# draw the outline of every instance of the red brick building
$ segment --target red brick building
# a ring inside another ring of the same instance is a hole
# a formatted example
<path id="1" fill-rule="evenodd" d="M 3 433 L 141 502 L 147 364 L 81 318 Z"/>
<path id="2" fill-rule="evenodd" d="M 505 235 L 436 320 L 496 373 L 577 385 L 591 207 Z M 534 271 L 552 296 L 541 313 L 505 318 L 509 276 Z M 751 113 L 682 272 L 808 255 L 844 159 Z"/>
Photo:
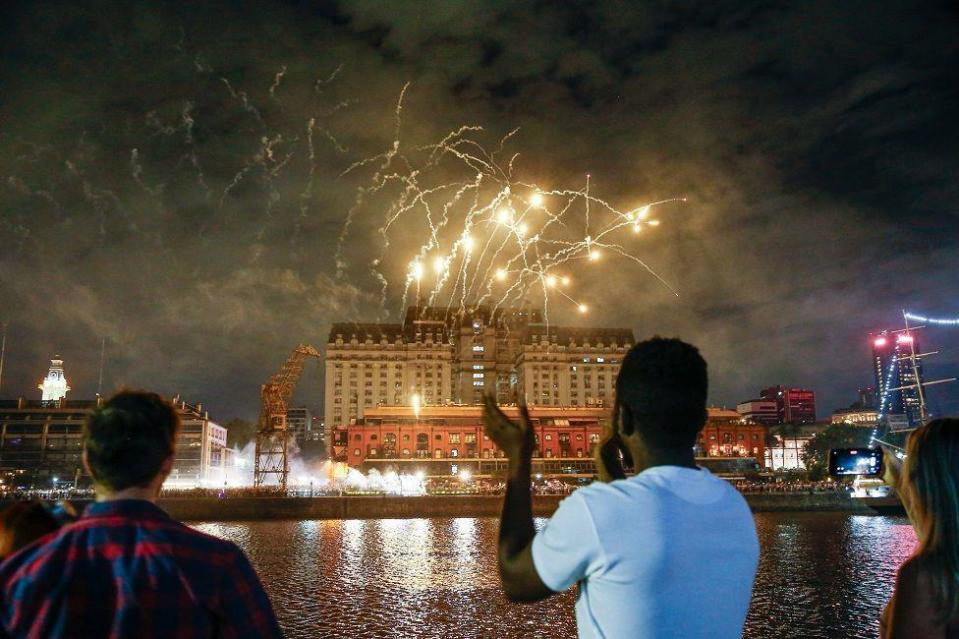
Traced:
<path id="1" fill-rule="evenodd" d="M 506 461 L 503 455 L 483 433 L 481 405 L 460 406 L 425 406 L 416 411 L 410 406 L 368 408 L 363 419 L 347 428 L 347 463 L 354 467 L 376 467 L 415 468 L 431 474 L 450 474 L 453 465 L 476 472 L 495 471 L 501 466 L 496 460 Z M 598 442 L 602 427 L 601 421 L 607 418 L 609 410 L 597 408 L 534 407 L 529 409 L 537 440 L 534 457 L 543 460 L 567 460 L 567 472 L 591 472 L 591 446 Z M 502 408 L 511 418 L 518 418 L 518 407 L 507 406 Z M 490 463 L 478 464 L 486 459 Z"/>
<path id="2" fill-rule="evenodd" d="M 390 467 L 403 472 L 423 472 L 430 475 L 450 475 L 466 469 L 475 474 L 487 475 L 505 470 L 505 457 L 483 433 L 481 406 L 422 406 L 418 411 L 406 406 L 387 406 L 367 409 L 365 416 L 346 429 L 347 461 L 350 466 L 365 469 Z M 594 471 L 592 459 L 594 446 L 598 443 L 604 422 L 611 415 L 608 408 L 530 406 L 530 415 L 536 435 L 537 446 L 534 452 L 534 472 L 549 474 L 593 475 Z M 738 413 L 710 407 L 708 420 L 697 447 L 697 455 L 704 457 L 753 458 L 761 464 L 764 458 L 766 429 L 762 425 L 744 422 Z M 518 407 L 509 406 L 502 408 L 510 417 L 518 418 Z"/>
<path id="3" fill-rule="evenodd" d="M 737 411 L 717 408 L 709 408 L 709 417 L 700 437 L 697 449 L 697 457 L 744 457 L 755 458 L 759 464 L 764 464 L 767 426 L 746 420 Z"/>

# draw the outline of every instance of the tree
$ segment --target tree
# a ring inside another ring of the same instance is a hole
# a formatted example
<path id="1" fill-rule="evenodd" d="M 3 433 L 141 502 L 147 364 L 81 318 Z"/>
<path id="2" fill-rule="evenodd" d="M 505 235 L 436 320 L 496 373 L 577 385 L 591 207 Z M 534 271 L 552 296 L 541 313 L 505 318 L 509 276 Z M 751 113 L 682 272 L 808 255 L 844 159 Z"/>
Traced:
<path id="1" fill-rule="evenodd" d="M 255 435 L 256 431 L 256 425 L 248 421 L 239 418 L 235 418 L 223 425 L 227 430 L 227 446 L 231 448 L 241 448 L 251 441 Z"/>
<path id="2" fill-rule="evenodd" d="M 829 454 L 831 449 L 836 448 L 867 447 L 871 442 L 873 429 L 869 427 L 858 426 L 847 423 L 830 424 L 825 430 L 814 435 L 809 442 L 803 454 L 804 460 L 808 473 L 809 479 L 816 480 L 824 478 L 828 473 Z"/>

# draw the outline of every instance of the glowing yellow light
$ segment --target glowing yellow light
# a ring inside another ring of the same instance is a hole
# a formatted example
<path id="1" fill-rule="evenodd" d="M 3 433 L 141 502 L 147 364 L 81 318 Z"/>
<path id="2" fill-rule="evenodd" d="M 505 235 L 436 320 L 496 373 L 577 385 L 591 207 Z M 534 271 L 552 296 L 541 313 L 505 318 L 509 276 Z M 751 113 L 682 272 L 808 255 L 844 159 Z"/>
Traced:
<path id="1" fill-rule="evenodd" d="M 516 227 L 515 231 L 518 237 L 523 237 L 528 231 L 528 227 L 525 223 L 521 223 Z"/>
<path id="2" fill-rule="evenodd" d="M 421 399 L 419 394 L 414 393 L 411 397 L 411 404 L 415 416 L 419 417 L 421 405 Z"/>
<path id="3" fill-rule="evenodd" d="M 418 261 L 413 261 L 411 264 L 411 275 L 418 281 L 422 278 L 423 274 L 423 268 L 422 264 Z"/>
<path id="4" fill-rule="evenodd" d="M 568 286 L 570 283 L 570 279 L 568 276 L 564 276 L 561 278 L 561 282 L 563 286 Z"/>
<path id="5" fill-rule="evenodd" d="M 434 269 L 437 274 L 442 274 L 445 270 L 446 266 L 446 262 L 444 258 L 440 256 L 434 257 L 433 265 Z"/>
<path id="6" fill-rule="evenodd" d="M 626 219 L 632 221 L 634 217 L 633 212 L 631 211 L 625 214 Z"/>
<path id="7" fill-rule="evenodd" d="M 658 226 L 660 222 L 657 220 L 649 220 L 647 223 L 651 226 Z"/>
<path id="8" fill-rule="evenodd" d="M 551 275 L 546 277 L 545 282 L 548 287 L 555 287 L 557 283 L 557 279 L 556 276 Z"/>
<path id="9" fill-rule="evenodd" d="M 638 233 L 642 231 L 641 225 L 637 223 L 633 225 L 633 229 L 634 233 Z"/>
<path id="10" fill-rule="evenodd" d="M 512 219 L 512 213 L 510 209 L 506 207 L 503 207 L 498 210 L 496 218 L 498 222 L 505 225 L 511 223 Z"/>
<path id="11" fill-rule="evenodd" d="M 497 280 L 504 281 L 507 277 L 507 273 L 506 269 L 502 268 L 498 268 L 495 273 L 495 276 Z"/>
<path id="12" fill-rule="evenodd" d="M 595 261 L 599 260 L 601 255 L 599 251 L 595 249 L 591 249 L 588 254 L 588 255 L 590 261 Z"/>
<path id="13" fill-rule="evenodd" d="M 544 199 L 542 194 L 536 191 L 530 198 L 530 205 L 537 207 L 542 206 Z"/>
<path id="14" fill-rule="evenodd" d="M 586 304 L 579 304 L 578 307 L 579 312 L 585 314 L 588 310 L 588 308 Z"/>
<path id="15" fill-rule="evenodd" d="M 650 207 L 648 205 L 640 208 L 636 217 L 640 220 L 644 220 L 648 216 Z"/>
<path id="16" fill-rule="evenodd" d="M 464 233 L 462 239 L 462 243 L 464 250 L 468 252 L 472 250 L 474 242 L 473 238 L 467 233 Z"/>

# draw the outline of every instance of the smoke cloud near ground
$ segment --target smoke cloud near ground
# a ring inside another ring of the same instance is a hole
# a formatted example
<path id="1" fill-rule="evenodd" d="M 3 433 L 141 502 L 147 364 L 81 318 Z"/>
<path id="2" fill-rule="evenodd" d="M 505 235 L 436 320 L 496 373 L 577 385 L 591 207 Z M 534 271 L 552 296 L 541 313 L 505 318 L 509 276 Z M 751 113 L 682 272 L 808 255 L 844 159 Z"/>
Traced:
<path id="1" fill-rule="evenodd" d="M 375 200 L 358 213 L 337 267 L 337 240 L 370 172 L 341 173 L 354 162 L 389 149 L 394 136 L 396 99 L 407 84 L 400 135 L 406 145 L 424 144 L 463 124 L 483 125 L 494 140 L 519 127 L 510 143 L 526 182 L 579 185 L 590 172 L 593 192 L 621 206 L 678 196 L 688 198 L 633 248 L 681 292 L 676 299 L 638 268 L 610 261 L 581 276 L 593 310 L 588 322 L 633 327 L 637 335 L 679 335 L 700 346 L 710 363 L 713 402 L 730 405 L 775 382 L 810 387 L 819 392 L 821 416 L 856 399 L 855 389 L 872 381 L 866 332 L 898 324 L 902 307 L 927 315 L 959 316 L 956 298 L 959 111 L 958 22 L 954 6 L 912 3 L 810 2 L 784 6 L 727 1 L 626 7 L 620 3 L 444 3 L 425 13 L 412 6 L 365 2 L 239 8 L 226 2 L 168 8 L 135 2 L 129 11 L 88 11 L 73 3 L 27 3 L 11 10 L 1 26 L 4 98 L 0 115 L 0 321 L 9 325 L 2 394 L 31 396 L 53 353 L 63 355 L 75 398 L 96 392 L 101 338 L 108 340 L 104 391 L 123 385 L 147 387 L 205 404 L 219 421 L 256 415 L 259 388 L 299 341 L 322 345 L 333 320 L 384 318 L 379 286 L 363 266 L 383 214 Z M 931 376 L 959 371 L 959 335 L 948 329 L 925 329 L 924 344 L 944 352 L 928 365 Z M 319 407 L 323 378 L 309 368 L 296 401 Z M 935 412 L 959 412 L 955 389 L 945 385 L 930 391 Z M 576 312 L 555 309 L 557 323 L 582 323 Z"/>

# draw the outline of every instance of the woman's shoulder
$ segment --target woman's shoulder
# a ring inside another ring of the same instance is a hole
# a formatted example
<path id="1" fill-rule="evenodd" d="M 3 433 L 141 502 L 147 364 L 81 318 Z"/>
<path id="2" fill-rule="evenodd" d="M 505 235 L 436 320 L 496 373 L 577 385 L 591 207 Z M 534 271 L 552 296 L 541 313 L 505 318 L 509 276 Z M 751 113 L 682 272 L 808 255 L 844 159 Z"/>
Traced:
<path id="1" fill-rule="evenodd" d="M 897 574 L 897 583 L 904 583 L 914 587 L 929 588 L 932 586 L 931 575 L 935 571 L 935 567 L 928 557 L 919 554 L 915 554 L 908 558 L 900 567 Z"/>

